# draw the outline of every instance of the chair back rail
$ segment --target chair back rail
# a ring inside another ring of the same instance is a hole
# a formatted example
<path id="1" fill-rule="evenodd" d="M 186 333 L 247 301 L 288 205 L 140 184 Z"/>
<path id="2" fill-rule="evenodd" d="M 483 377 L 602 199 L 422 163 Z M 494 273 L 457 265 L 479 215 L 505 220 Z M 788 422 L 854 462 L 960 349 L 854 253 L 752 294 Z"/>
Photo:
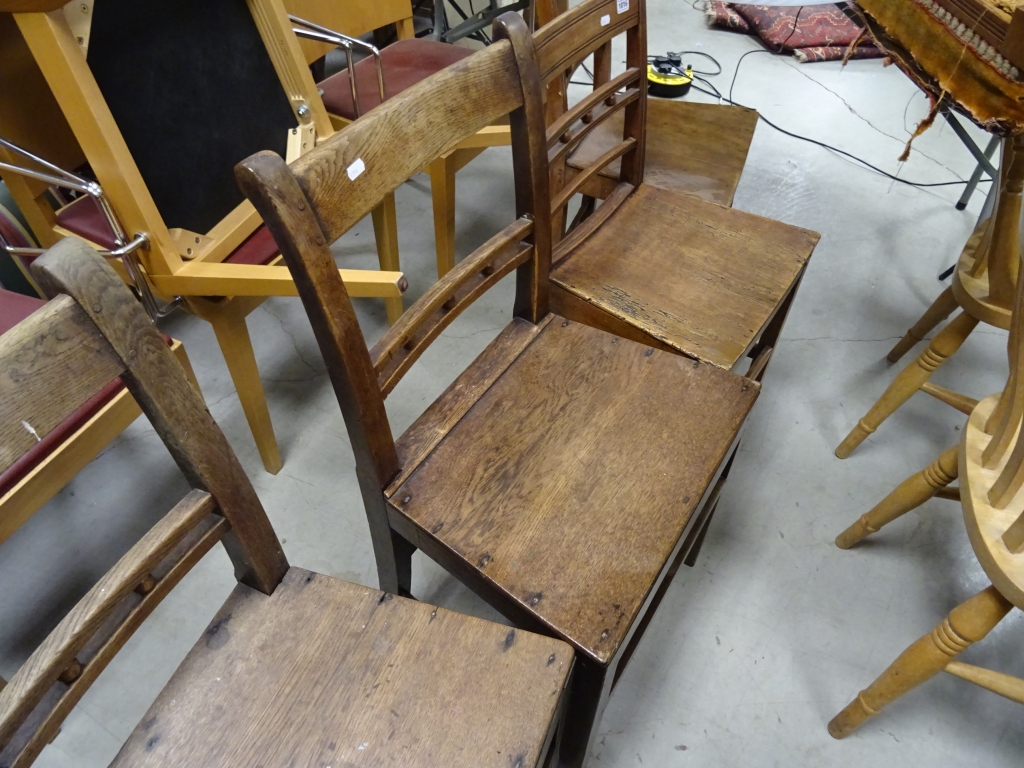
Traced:
<path id="1" fill-rule="evenodd" d="M 33 264 L 33 273 L 48 295 L 62 294 L 0 338 L 0 427 L 5 447 L 11 434 L 20 446 L 25 413 L 45 430 L 119 374 L 154 426 L 194 489 L 150 530 L 67 614 L 0 693 L 0 764 L 27 767 L 56 734 L 63 720 L 102 670 L 155 607 L 213 545 L 223 540 L 239 580 L 269 595 L 289 568 L 276 536 L 253 489 L 229 445 L 155 327 L 127 287 L 105 261 L 81 241 L 67 237 Z M 49 409 L 34 407 L 33 402 L 50 403 Z"/>
<path id="2" fill-rule="evenodd" d="M 269 227 L 293 275 L 332 380 L 351 439 L 371 526 L 375 531 L 374 511 L 386 515 L 380 493 L 399 472 L 399 462 L 383 399 L 443 328 L 502 276 L 517 269 L 515 315 L 535 323 L 547 314 L 547 276 L 550 259 L 550 228 L 542 101 L 530 34 L 521 17 L 506 13 L 496 23 L 496 43 L 401 93 L 359 119 L 289 167 L 274 153 L 259 153 L 237 166 L 238 181 Z M 427 162 L 505 114 L 510 114 L 515 175 L 517 221 L 479 248 L 419 299 L 374 349 L 372 359 L 328 246 Z"/>
<path id="3" fill-rule="evenodd" d="M 534 38 L 540 76 L 545 84 L 560 78 L 564 81 L 589 55 L 595 57 L 594 89 L 589 95 L 554 119 L 547 130 L 548 161 L 551 169 L 553 237 L 557 248 L 566 235 L 567 203 L 591 180 L 611 163 L 621 158 L 620 180 L 635 188 L 642 183 L 646 142 L 646 40 L 644 0 L 586 0 L 539 29 Z M 566 183 L 565 164 L 570 154 L 590 132 L 620 110 L 625 114 L 622 141 L 593 161 Z M 621 34 L 626 34 L 626 71 L 614 78 L 610 78 L 611 40 Z M 548 115 L 553 115 L 558 105 L 548 104 Z M 607 198 L 597 210 L 610 204 Z"/>

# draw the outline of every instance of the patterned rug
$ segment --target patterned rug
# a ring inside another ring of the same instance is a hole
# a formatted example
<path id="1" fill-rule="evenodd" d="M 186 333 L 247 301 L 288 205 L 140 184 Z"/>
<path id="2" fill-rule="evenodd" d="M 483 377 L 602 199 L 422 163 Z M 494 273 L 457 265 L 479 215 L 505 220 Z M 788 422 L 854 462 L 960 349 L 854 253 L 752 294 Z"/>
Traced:
<path id="1" fill-rule="evenodd" d="M 801 62 L 838 60 L 846 58 L 879 58 L 885 55 L 866 37 L 862 37 L 862 30 L 836 5 L 795 6 L 766 6 L 731 3 L 720 0 L 708 0 L 706 15 L 709 26 L 727 29 L 757 36 L 768 48 L 780 52 L 790 52 Z"/>

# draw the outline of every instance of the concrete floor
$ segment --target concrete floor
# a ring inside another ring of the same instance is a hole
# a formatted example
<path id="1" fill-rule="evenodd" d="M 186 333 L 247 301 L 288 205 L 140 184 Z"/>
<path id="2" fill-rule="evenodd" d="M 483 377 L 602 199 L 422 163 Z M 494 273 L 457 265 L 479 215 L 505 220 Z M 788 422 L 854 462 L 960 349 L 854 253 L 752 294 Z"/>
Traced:
<path id="1" fill-rule="evenodd" d="M 823 233 L 770 371 L 733 473 L 696 568 L 681 571 L 609 704 L 591 763 L 597 766 L 916 766 L 921 764 L 1019 766 L 1024 758 L 1020 707 L 953 678 L 935 678 L 842 743 L 828 737 L 825 723 L 905 647 L 986 582 L 968 544 L 957 503 L 933 500 L 854 552 L 839 551 L 833 536 L 900 482 L 957 440 L 964 416 L 918 394 L 847 461 L 836 460 L 831 451 L 896 374 L 883 355 L 942 288 L 935 275 L 954 260 L 975 223 L 981 196 L 963 213 L 953 208 L 959 187 L 919 189 L 896 184 L 818 147 L 780 135 L 762 123 L 757 131 L 735 206 Z M 210 327 L 183 314 L 167 320 L 164 330 L 185 341 L 208 403 L 248 470 L 294 565 L 376 586 L 369 539 L 344 427 L 307 320 L 297 300 L 271 299 L 248 320 L 286 466 L 277 477 L 264 473 Z M 9 677 L 68 608 L 186 488 L 148 423 L 140 419 L 0 550 L 0 676 Z M 760 54 L 744 60 L 734 97 L 791 130 L 831 142 L 906 178 L 929 183 L 967 177 L 974 163 L 948 127 L 938 124 L 915 142 L 910 162 L 896 163 L 909 131 L 926 112 L 927 101 L 899 71 L 876 60 L 800 65 L 789 59 Z M 37 766 L 106 766 L 234 583 L 227 559 L 219 549 L 211 552 L 143 627 L 71 716 Z M 508 280 L 456 321 L 387 401 L 394 430 L 400 432 L 495 335 L 510 317 L 512 287 Z M 510 152 L 490 150 L 459 174 L 457 219 L 460 257 L 513 218 Z M 756 46 L 750 38 L 706 29 L 701 13 L 676 0 L 648 0 L 651 53 L 683 49 L 711 52 L 726 70 L 715 82 L 724 91 L 740 54 Z M 426 289 L 434 276 L 428 182 L 420 175 L 400 189 L 398 200 L 402 253 L 413 299 Z M 1005 335 L 984 327 L 934 380 L 980 397 L 1001 387 L 1005 376 Z M 413 590 L 424 601 L 500 621 L 500 617 L 432 563 L 417 554 Z M 1023 675 L 1020 613 L 1014 613 L 965 659 Z M 372 229 L 365 221 L 337 245 L 339 265 L 374 266 Z M 383 307 L 362 299 L 357 306 L 371 341 L 385 330 Z"/>

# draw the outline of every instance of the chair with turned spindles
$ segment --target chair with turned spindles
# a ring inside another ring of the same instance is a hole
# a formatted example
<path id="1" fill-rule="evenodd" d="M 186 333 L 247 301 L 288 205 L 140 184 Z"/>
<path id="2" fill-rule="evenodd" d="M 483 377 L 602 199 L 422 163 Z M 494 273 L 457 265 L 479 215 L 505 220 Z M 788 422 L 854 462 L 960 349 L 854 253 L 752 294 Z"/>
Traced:
<path id="1" fill-rule="evenodd" d="M 1024 469 L 1024 441 L 1020 433 L 1024 404 L 1024 333 L 1024 291 L 1018 281 L 1009 341 L 1010 376 L 1005 390 L 980 401 L 972 411 L 958 447 L 947 450 L 932 467 L 904 482 L 889 498 L 840 535 L 836 543 L 845 549 L 930 497 L 959 475 L 959 495 L 972 551 L 992 584 L 955 608 L 934 630 L 911 645 L 867 688 L 828 724 L 830 734 L 841 739 L 890 703 L 943 670 L 1024 705 L 1024 679 L 957 661 L 956 657 L 974 643 L 983 639 L 1014 607 L 1024 609 Z"/>
<path id="2" fill-rule="evenodd" d="M 149 615 L 206 553 L 222 542 L 239 581 L 149 709 L 137 711 L 138 723 L 111 765 L 116 767 L 199 766 L 391 765 L 464 768 L 547 765 L 573 662 L 573 649 L 560 641 L 454 613 L 289 565 L 276 534 L 239 461 L 156 328 L 114 270 L 80 240 L 67 237 L 33 265 L 34 275 L 48 292 L 59 295 L 0 338 L 0 458 L 34 440 L 21 425 L 27 420 L 45 437 L 70 412 L 120 374 L 193 488 L 76 603 L 0 691 L 0 766 L 28 768 L 58 733 L 61 723 Z"/>

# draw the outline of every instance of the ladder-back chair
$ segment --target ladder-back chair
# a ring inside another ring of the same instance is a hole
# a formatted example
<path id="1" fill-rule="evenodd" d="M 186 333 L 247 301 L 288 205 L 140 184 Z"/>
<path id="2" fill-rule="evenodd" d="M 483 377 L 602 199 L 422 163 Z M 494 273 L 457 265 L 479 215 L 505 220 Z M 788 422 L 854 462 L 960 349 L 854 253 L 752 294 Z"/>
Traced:
<path id="1" fill-rule="evenodd" d="M 46 245 L 57 235 L 75 234 L 122 259 L 122 271 L 155 317 L 181 303 L 213 326 L 265 467 L 277 473 L 281 461 L 245 319 L 268 296 L 295 295 L 294 285 L 257 213 L 238 191 L 231 172 L 234 164 L 258 149 L 274 149 L 295 158 L 333 131 L 280 0 L 232 0 L 213 4 L 192 0 L 172 5 L 115 0 L 63 4 L 54 0 L 0 1 L 0 11 L 13 11 L 18 28 L 96 179 L 78 179 L 72 167 L 60 165 L 49 142 L 36 154 L 5 144 L 9 162 L 1 166 L 7 176 L 24 175 L 45 185 L 69 187 L 81 195 L 53 214 L 39 195 L 18 198 L 19 205 L 38 219 L 52 219 L 52 232 L 38 235 Z M 353 294 L 390 297 L 399 304 L 405 281 L 398 272 L 345 270 Z M 2 105 L 1 111 L 21 109 L 18 103 Z"/>
<path id="2" fill-rule="evenodd" d="M 1024 609 L 1024 477 L 1024 442 L 1021 431 L 1024 395 L 1024 271 L 1019 271 L 1008 344 L 1010 374 L 1006 389 L 983 400 L 972 410 L 958 447 L 947 450 L 932 468 L 904 482 L 889 498 L 839 536 L 836 543 L 845 549 L 922 502 L 959 475 L 958 493 L 971 546 L 991 585 L 957 607 L 934 630 L 911 645 L 867 688 L 828 724 L 830 734 L 841 739 L 890 703 L 943 670 L 1024 705 L 1024 679 L 957 661 L 957 657 L 971 645 L 981 640 L 1015 607 Z"/>
<path id="3" fill-rule="evenodd" d="M 297 765 L 499 766 L 544 764 L 573 662 L 573 650 L 564 643 L 440 609 L 291 566 L 243 468 L 153 324 L 112 269 L 82 242 L 67 238 L 33 267 L 42 284 L 58 296 L 0 340 L 0 456 L 34 439 L 20 424 L 25 419 L 43 433 L 115 376 L 123 376 L 193 489 L 126 553 L 70 611 L 0 691 L 0 765 L 27 768 L 57 734 L 61 722 L 149 614 L 208 550 L 223 542 L 239 582 L 147 712 L 139 712 L 139 722 L 112 764 L 117 767 L 242 765 L 275 768 Z"/>
<path id="4" fill-rule="evenodd" d="M 757 111 L 745 107 L 648 97 L 644 182 L 654 186 L 694 195 L 710 202 L 731 206 L 742 174 L 758 119 Z M 619 142 L 623 133 L 623 116 L 621 112 L 612 115 L 590 133 L 566 159 L 566 182 L 571 179 Z M 590 198 L 604 199 L 614 191 L 621 175 L 620 160 L 616 158 L 581 188 L 581 193 Z M 569 78 L 564 75 L 551 81 L 547 89 L 548 101 L 547 113 L 549 125 L 568 110 L 566 84 Z M 595 89 L 611 80 L 611 52 L 609 43 L 594 51 L 593 70 Z M 567 11 L 568 0 L 535 0 L 538 28 Z"/>
<path id="5" fill-rule="evenodd" d="M 643 183 L 648 120 L 646 24 L 644 0 L 610 0 L 597 6 L 586 2 L 586 14 L 578 6 L 540 28 L 534 36 L 542 83 L 565 77 L 590 55 L 608 56 L 608 44 L 638 17 L 641 33 L 626 45 L 626 70 L 589 94 L 548 126 L 547 134 L 554 232 L 551 296 L 552 311 L 627 338 L 731 370 L 744 355 L 752 358 L 751 367 L 762 370 L 776 342 L 818 237 L 815 233 Z M 619 161 L 619 180 L 613 190 L 588 218 L 578 217 L 567 233 L 564 226 L 566 205 L 613 161 Z M 589 135 L 617 115 L 622 115 L 622 131 L 616 143 L 569 180 L 565 168 L 568 157 Z"/>
<path id="6" fill-rule="evenodd" d="M 717 500 L 726 471 L 761 385 L 755 381 L 558 317 L 547 310 L 551 231 L 541 89 L 529 30 L 519 15 L 505 14 L 495 25 L 498 42 L 395 96 L 290 166 L 273 153 L 258 154 L 239 165 L 239 181 L 271 229 L 293 274 L 329 371 L 354 451 L 382 589 L 408 594 L 413 550 L 420 549 L 520 627 L 545 632 L 572 643 L 578 654 L 565 728 L 560 737 L 560 765 L 583 765 L 607 699 L 679 566 L 692 553 Z M 368 350 L 343 283 L 335 277 L 326 244 L 347 230 L 418 167 L 506 113 L 511 121 L 517 220 L 476 250 L 422 296 L 373 348 Z M 513 320 L 397 441 L 389 424 L 384 400 L 433 340 L 478 297 L 512 272 L 517 273 Z M 620 23 L 636 44 L 643 38 L 636 6 Z M 583 19 L 606 7 L 603 0 L 589 0 L 577 9 Z M 354 162 L 367 169 L 353 180 L 347 172 Z"/>
<path id="7" fill-rule="evenodd" d="M 397 29 L 398 40 L 378 51 L 373 48 L 370 56 L 319 83 L 325 105 L 336 128 L 340 129 L 382 102 L 382 98 L 390 98 L 416 83 L 471 54 L 471 49 L 433 40 L 414 37 L 411 0 L 350 0 L 340 3 L 323 0 L 285 0 L 285 5 L 293 16 L 314 23 L 317 28 L 296 24 L 296 33 L 313 37 L 300 40 L 308 62 L 323 56 L 333 46 L 346 44 L 372 48 L 353 39 L 393 23 Z M 507 145 L 511 142 L 507 123 L 484 127 L 439 157 L 429 159 L 422 169 L 430 176 L 438 276 L 443 276 L 455 266 L 455 205 L 456 173 L 488 147 Z M 394 195 L 388 195 L 374 218 L 379 251 L 395 240 L 397 228 L 394 211 Z M 335 30 L 348 37 L 330 40 L 330 30 Z M 390 268 L 398 270 L 397 249 L 394 245 L 395 260 Z"/>

